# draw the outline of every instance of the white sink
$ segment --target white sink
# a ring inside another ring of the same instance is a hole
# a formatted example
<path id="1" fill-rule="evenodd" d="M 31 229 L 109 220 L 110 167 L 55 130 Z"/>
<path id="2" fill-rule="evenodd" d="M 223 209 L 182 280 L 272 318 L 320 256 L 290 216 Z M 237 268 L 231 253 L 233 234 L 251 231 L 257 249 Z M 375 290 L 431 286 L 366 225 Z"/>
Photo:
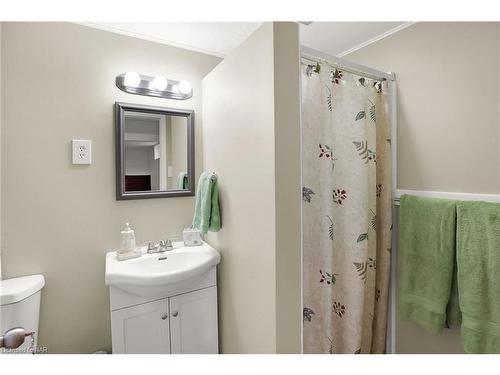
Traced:
<path id="1" fill-rule="evenodd" d="M 105 279 L 106 285 L 118 288 L 126 292 L 143 297 L 160 297 L 164 295 L 165 289 L 171 289 L 175 286 L 203 275 L 220 262 L 220 254 L 206 243 L 200 246 L 190 247 L 185 247 L 182 242 L 173 242 L 174 250 L 161 253 L 147 254 L 145 246 L 142 250 L 143 254 L 141 257 L 122 261 L 117 260 L 115 251 L 106 254 L 106 262 Z"/>

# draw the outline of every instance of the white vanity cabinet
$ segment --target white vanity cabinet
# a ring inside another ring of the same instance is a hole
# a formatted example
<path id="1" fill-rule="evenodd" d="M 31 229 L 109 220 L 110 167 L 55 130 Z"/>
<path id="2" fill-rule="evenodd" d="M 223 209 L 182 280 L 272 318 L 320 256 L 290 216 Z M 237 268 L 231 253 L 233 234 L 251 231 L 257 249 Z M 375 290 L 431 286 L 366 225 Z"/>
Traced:
<path id="1" fill-rule="evenodd" d="M 111 330 L 113 353 L 120 354 L 128 353 L 145 354 L 218 354 L 217 293 L 215 267 L 202 277 L 189 283 L 182 283 L 182 288 L 177 287 L 162 298 L 150 301 L 143 297 L 136 296 L 114 287 L 110 287 L 111 317 Z"/>
<path id="2" fill-rule="evenodd" d="M 187 248 L 174 243 L 175 248 L 167 253 L 153 254 L 144 253 L 141 257 L 121 262 L 117 260 L 115 251 L 106 254 L 106 283 L 109 287 L 111 316 L 112 352 L 118 354 L 128 353 L 193 354 L 218 354 L 217 288 L 216 275 L 216 267 L 220 260 L 220 255 L 207 244 L 191 248 Z"/>
<path id="3" fill-rule="evenodd" d="M 168 299 L 160 300 L 112 311 L 111 315 L 112 327 L 112 352 L 122 354 L 127 353 L 144 354 L 167 354 L 171 353 L 170 346 L 170 327 L 168 309 Z"/>
<path id="4" fill-rule="evenodd" d="M 172 354 L 191 353 L 201 353 L 214 354 L 218 353 L 217 309 L 217 291 L 215 286 L 197 291 L 176 296 L 169 299 L 170 323 L 170 349 Z"/>
<path id="5" fill-rule="evenodd" d="M 214 354 L 218 353 L 217 310 L 217 288 L 215 286 L 159 300 L 116 310 L 111 312 L 113 353 L 174 354 Z"/>

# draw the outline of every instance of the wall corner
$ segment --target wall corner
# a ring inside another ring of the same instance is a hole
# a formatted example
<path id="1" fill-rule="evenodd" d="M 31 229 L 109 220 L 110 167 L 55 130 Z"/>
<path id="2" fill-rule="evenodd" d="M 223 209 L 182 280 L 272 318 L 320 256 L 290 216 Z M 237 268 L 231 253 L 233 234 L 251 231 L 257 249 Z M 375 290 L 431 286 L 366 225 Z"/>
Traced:
<path id="1" fill-rule="evenodd" d="M 275 205 L 276 241 L 276 353 L 301 353 L 302 329 L 301 296 L 302 261 L 301 248 L 301 153 L 300 110 L 300 61 L 299 28 L 298 24 L 294 22 L 273 22 L 274 81 L 274 105 L 275 117 L 274 121 L 275 141 Z"/>

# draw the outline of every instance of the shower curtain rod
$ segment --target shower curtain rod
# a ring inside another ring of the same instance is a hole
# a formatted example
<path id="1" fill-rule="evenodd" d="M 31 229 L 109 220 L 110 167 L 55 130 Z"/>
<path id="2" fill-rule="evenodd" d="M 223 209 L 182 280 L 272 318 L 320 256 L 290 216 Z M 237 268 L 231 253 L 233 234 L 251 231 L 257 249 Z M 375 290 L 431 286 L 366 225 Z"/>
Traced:
<path id="1" fill-rule="evenodd" d="M 342 70 L 369 78 L 374 79 L 381 80 L 396 81 L 395 73 L 388 73 L 377 70 L 360 64 L 354 63 L 344 59 L 329 55 L 317 50 L 305 46 L 301 46 L 301 56 L 304 58 L 317 63 L 320 60 L 336 68 L 342 68 Z"/>

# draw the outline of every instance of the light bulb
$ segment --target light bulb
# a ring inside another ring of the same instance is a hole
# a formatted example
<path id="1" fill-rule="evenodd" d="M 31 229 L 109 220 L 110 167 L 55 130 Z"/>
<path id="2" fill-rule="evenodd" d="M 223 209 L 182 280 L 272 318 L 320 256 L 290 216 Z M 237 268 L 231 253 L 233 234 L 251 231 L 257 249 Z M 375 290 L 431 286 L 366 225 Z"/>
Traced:
<path id="1" fill-rule="evenodd" d="M 140 84 L 141 80 L 141 79 L 138 73 L 130 71 L 132 72 L 126 72 L 124 79 L 124 85 L 127 86 L 132 87 L 136 87 Z"/>
<path id="2" fill-rule="evenodd" d="M 184 81 L 180 81 L 178 85 L 178 91 L 185 95 L 189 94 L 190 93 L 192 88 L 191 84 L 187 81 L 183 80 Z"/>
<path id="3" fill-rule="evenodd" d="M 158 76 L 156 77 L 155 77 L 152 83 L 153 83 L 153 86 L 156 90 L 163 91 L 167 88 L 168 84 L 168 81 L 162 76 Z"/>

